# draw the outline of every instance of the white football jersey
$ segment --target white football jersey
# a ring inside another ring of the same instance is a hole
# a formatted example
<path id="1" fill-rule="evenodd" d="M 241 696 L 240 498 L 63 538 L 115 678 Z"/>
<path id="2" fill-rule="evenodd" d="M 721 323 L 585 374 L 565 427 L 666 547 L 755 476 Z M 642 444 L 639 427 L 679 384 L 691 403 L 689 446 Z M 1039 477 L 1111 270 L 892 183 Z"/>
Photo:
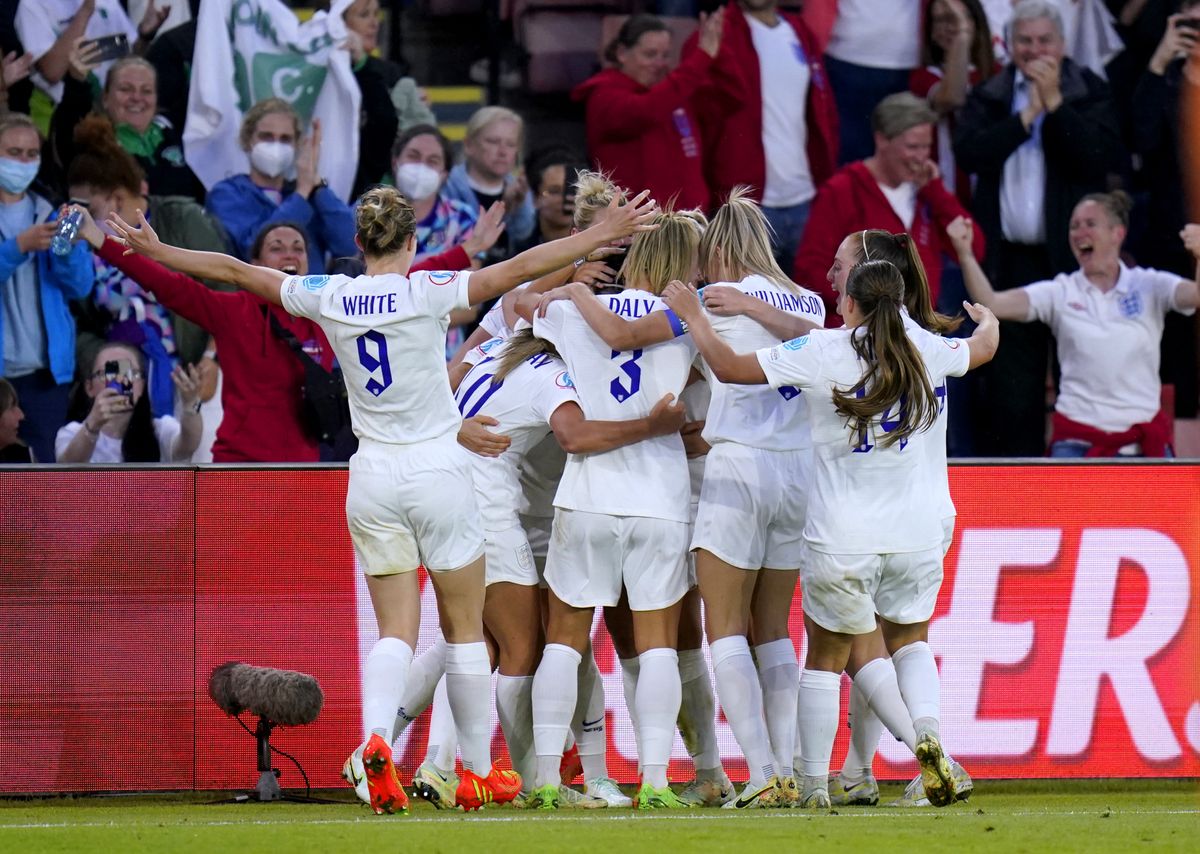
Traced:
<path id="1" fill-rule="evenodd" d="M 923 446 L 931 440 L 927 430 L 884 448 L 880 440 L 900 422 L 887 410 L 866 429 L 853 435 L 842 416 L 835 411 L 831 390 L 850 388 L 861 379 L 865 367 L 853 349 L 851 339 L 854 329 L 819 330 L 769 349 L 758 350 L 757 357 L 772 388 L 793 384 L 803 389 L 809 408 L 816 463 L 804 535 L 811 549 L 832 554 L 883 554 L 939 548 L 943 538 L 940 510 L 933 486 L 939 473 L 933 471 L 932 454 Z M 926 333 L 912 339 L 922 356 L 933 387 L 940 385 L 947 376 L 961 376 L 969 367 L 969 348 L 964 340 L 940 338 Z"/>
<path id="2" fill-rule="evenodd" d="M 679 397 L 687 381 L 697 351 L 687 335 L 651 347 L 622 352 L 614 351 L 591 329 L 573 304 L 565 300 L 552 303 L 545 317 L 535 317 L 534 333 L 554 343 L 573 377 L 585 416 L 595 420 L 628 420 L 646 416 L 658 400 L 668 393 Z M 652 517 L 687 523 L 690 517 L 689 471 L 680 435 L 673 434 L 645 440 L 603 453 L 569 456 L 555 501 L 555 507 L 620 516 Z M 602 303 L 615 313 L 630 320 L 668 309 L 665 303 L 652 293 L 628 288 L 620 293 L 598 296 Z M 671 313 L 675 327 L 682 332 L 678 319 Z"/>
<path id="3" fill-rule="evenodd" d="M 406 277 L 398 274 L 347 276 L 290 276 L 281 283 L 281 302 L 289 313 L 316 321 L 326 333 L 343 372 L 355 434 L 361 439 L 394 444 L 410 444 L 455 434 L 462 422 L 450 390 L 444 358 L 445 339 L 451 310 L 468 308 L 468 272 L 415 272 Z"/>
<path id="4" fill-rule="evenodd" d="M 547 435 L 524 455 L 519 468 L 522 499 L 518 508 L 521 515 L 548 519 L 554 516 L 554 498 L 565 467 L 567 455 L 553 435 Z M 499 346 L 513 331 L 506 328 L 503 336 L 490 339 L 464 355 L 464 364 L 474 365 L 485 359 L 493 348 Z"/>
<path id="5" fill-rule="evenodd" d="M 795 386 L 783 386 L 777 389 L 762 386 L 721 383 L 705 365 L 706 376 L 712 388 L 712 396 L 703 437 L 711 445 L 726 441 L 757 448 L 780 451 L 804 449 L 811 446 L 806 400 Z M 789 313 L 812 320 L 819 329 L 824 326 L 825 309 L 820 296 L 805 289 L 788 289 L 758 274 L 735 283 L 722 283 Z M 737 353 L 749 353 L 779 344 L 780 340 L 751 318 L 743 315 L 722 317 L 709 314 L 709 320 L 716 333 Z"/>
<path id="6" fill-rule="evenodd" d="M 484 353 L 460 383 L 455 397 L 463 418 L 481 414 L 495 418 L 500 424 L 490 429 L 510 437 L 511 445 L 498 457 L 472 456 L 474 483 L 485 530 L 498 531 L 519 524 L 518 513 L 522 504 L 522 490 L 519 474 L 520 467 L 527 454 L 550 434 L 549 420 L 554 411 L 565 402 L 579 403 L 574 386 L 563 362 L 547 354 L 538 354 L 522 362 L 497 383 L 492 380 L 498 361 L 508 346 L 496 338 L 475 349 Z"/>
<path id="7" fill-rule="evenodd" d="M 934 479 L 932 486 L 935 492 L 937 511 L 940 520 L 956 516 L 956 510 L 950 494 L 947 457 L 948 402 L 947 381 L 944 377 L 940 383 L 934 383 L 934 391 L 938 401 L 939 410 L 936 422 L 928 431 L 928 441 L 923 443 L 929 455 L 928 471 Z M 923 335 L 940 337 L 925 329 L 911 319 L 907 312 L 902 311 L 903 319 L 906 331 L 911 338 L 916 339 Z"/>
<path id="8" fill-rule="evenodd" d="M 514 330 L 508 326 L 502 306 L 503 298 L 497 300 L 491 308 L 480 321 L 479 326 L 496 338 L 505 339 L 511 336 Z M 516 287 L 512 292 L 515 293 L 523 290 L 529 286 L 532 282 L 527 282 Z"/>

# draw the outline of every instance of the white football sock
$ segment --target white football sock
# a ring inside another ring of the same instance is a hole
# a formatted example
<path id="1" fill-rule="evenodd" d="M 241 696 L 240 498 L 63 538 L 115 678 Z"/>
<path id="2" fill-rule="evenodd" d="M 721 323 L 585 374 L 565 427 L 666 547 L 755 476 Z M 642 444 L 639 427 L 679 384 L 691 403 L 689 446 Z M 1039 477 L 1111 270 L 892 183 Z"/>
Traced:
<path id="1" fill-rule="evenodd" d="M 513 768 L 522 776 L 523 791 L 529 792 L 535 774 L 536 756 L 533 746 L 532 692 L 534 676 L 508 676 L 498 673 L 496 684 L 496 706 L 499 719 L 508 749 Z"/>
<path id="2" fill-rule="evenodd" d="M 488 777 L 492 767 L 490 751 L 491 733 L 491 665 L 486 643 L 447 644 L 446 663 L 446 681 L 447 695 L 457 728 L 463 767 L 482 777 Z"/>
<path id="3" fill-rule="evenodd" d="M 762 705 L 762 691 L 747 639 L 739 634 L 709 642 L 718 694 L 725 716 L 746 759 L 750 776 L 748 784 L 755 788 L 763 786 L 776 772 Z"/>
<path id="4" fill-rule="evenodd" d="M 383 637 L 375 643 L 364 662 L 362 678 L 362 710 L 365 739 L 374 733 L 381 735 L 390 746 L 393 739 L 393 729 L 399 704 L 413 657 L 413 650 L 407 643 L 395 637 Z"/>
<path id="5" fill-rule="evenodd" d="M 681 700 L 681 687 L 676 650 L 669 648 L 654 648 L 639 654 L 640 669 L 635 703 L 641 734 L 639 741 L 642 751 L 642 780 L 657 789 L 667 786 L 667 772 Z"/>
<path id="6" fill-rule="evenodd" d="M 838 727 L 840 699 L 840 673 L 805 669 L 801 675 L 798 696 L 798 707 L 803 755 L 803 772 L 805 779 L 805 791 L 810 793 L 814 788 L 827 789 L 829 764 Z"/>
<path id="7" fill-rule="evenodd" d="M 534 788 L 560 783 L 559 770 L 564 746 L 576 704 L 577 674 L 582 658 L 580 654 L 569 646 L 551 643 L 546 646 L 535 676 L 532 689 L 533 733 L 537 759 Z"/>
<path id="8" fill-rule="evenodd" d="M 940 713 L 940 686 L 936 662 L 928 643 L 919 640 L 896 650 L 892 657 L 899 689 L 914 725 L 914 729 L 918 737 L 926 730 L 938 736 Z"/>
<path id="9" fill-rule="evenodd" d="M 454 773 L 458 744 L 458 733 L 448 697 L 445 677 L 437 682 L 431 706 L 427 747 L 425 762 L 432 764 L 444 774 Z"/>
<path id="10" fill-rule="evenodd" d="M 640 662 L 638 658 L 619 658 L 622 675 L 622 686 L 627 712 L 635 733 L 635 745 L 637 749 L 637 764 L 639 777 L 642 771 L 642 758 L 643 754 L 640 739 L 640 728 L 638 722 L 636 703 L 637 684 L 640 671 Z"/>
<path id="11" fill-rule="evenodd" d="M 683 740 L 691 758 L 698 780 L 721 780 L 725 777 L 716 740 L 715 723 L 716 708 L 713 687 L 708 667 L 701 649 L 691 649 L 678 651 L 681 686 L 681 705 L 678 723 L 681 734 L 688 734 Z"/>
<path id="12" fill-rule="evenodd" d="M 578 670 L 577 724 L 579 729 L 576 738 L 585 781 L 609 776 L 606 759 L 607 742 L 606 721 L 606 701 L 602 678 L 595 661 L 594 655 L 590 650 Z"/>
<path id="13" fill-rule="evenodd" d="M 757 662 L 764 703 L 764 715 L 777 772 L 782 777 L 793 777 L 792 761 L 794 756 L 799 674 L 799 668 L 796 653 L 790 638 L 783 638 L 764 644 L 757 645 L 754 650 Z"/>
<path id="14" fill-rule="evenodd" d="M 869 707 L 870 714 L 876 716 L 892 735 L 905 744 L 911 750 L 915 750 L 916 737 L 911 716 L 900 692 L 895 669 L 891 659 L 885 658 L 871 661 L 854 677 L 851 699 L 853 704 L 853 691 L 859 687 Z"/>
<path id="15" fill-rule="evenodd" d="M 445 671 L 445 659 L 446 643 L 441 634 L 430 648 L 413 659 L 408 672 L 408 676 L 396 716 L 393 737 L 398 737 L 433 701 L 434 692 Z"/>

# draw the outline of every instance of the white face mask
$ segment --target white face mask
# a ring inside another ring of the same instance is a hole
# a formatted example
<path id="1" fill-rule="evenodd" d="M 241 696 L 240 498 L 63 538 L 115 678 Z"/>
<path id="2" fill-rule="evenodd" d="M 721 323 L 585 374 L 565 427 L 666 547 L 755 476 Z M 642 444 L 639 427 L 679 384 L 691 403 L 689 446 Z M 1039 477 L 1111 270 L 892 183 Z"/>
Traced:
<path id="1" fill-rule="evenodd" d="M 253 147 L 249 156 L 252 166 L 258 171 L 271 178 L 275 178 L 287 172 L 293 164 L 295 156 L 295 149 L 293 145 L 281 142 L 258 142 Z"/>
<path id="2" fill-rule="evenodd" d="M 422 201 L 431 197 L 438 191 L 441 183 L 441 174 L 424 163 L 415 163 L 411 162 L 402 164 L 396 169 L 394 174 L 397 188 L 409 201 Z"/>

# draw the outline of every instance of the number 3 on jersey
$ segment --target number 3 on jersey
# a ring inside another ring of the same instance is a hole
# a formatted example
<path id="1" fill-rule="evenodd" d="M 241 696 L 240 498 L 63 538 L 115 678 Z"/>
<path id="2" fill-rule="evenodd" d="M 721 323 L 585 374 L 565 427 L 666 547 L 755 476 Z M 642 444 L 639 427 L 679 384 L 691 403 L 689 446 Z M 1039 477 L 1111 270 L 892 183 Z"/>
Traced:
<path id="1" fill-rule="evenodd" d="M 360 364 L 371 374 L 365 385 L 366 390 L 377 397 L 392 384 L 392 375 L 384 335 L 375 330 L 369 330 L 356 338 Z M 379 379 L 374 375 L 379 371 Z"/>
<path id="2" fill-rule="evenodd" d="M 610 384 L 610 393 L 621 404 L 640 391 L 641 379 L 641 367 L 636 363 L 643 353 L 642 349 L 631 350 L 632 355 L 624 362 L 619 365 L 620 369 L 629 379 L 628 387 L 624 386 L 620 377 L 613 379 Z M 610 359 L 615 359 L 624 352 L 613 350 Z"/>

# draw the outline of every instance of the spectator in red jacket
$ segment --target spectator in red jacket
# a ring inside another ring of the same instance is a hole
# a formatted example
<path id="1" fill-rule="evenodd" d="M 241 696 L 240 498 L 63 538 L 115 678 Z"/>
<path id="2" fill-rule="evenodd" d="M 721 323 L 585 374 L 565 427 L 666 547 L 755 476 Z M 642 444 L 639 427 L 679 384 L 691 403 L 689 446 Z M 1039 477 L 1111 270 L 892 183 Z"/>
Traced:
<path id="1" fill-rule="evenodd" d="M 333 353 L 322 330 L 310 320 L 295 317 L 246 291 L 218 292 L 185 275 L 176 273 L 141 255 L 125 253 L 125 248 L 102 233 L 85 211 L 80 233 L 101 258 L 153 294 L 164 307 L 206 329 L 215 340 L 223 375 L 222 402 L 224 413 L 212 450 L 213 462 L 316 462 L 319 458 L 318 442 L 305 427 L 302 412 L 303 367 L 293 350 L 273 332 L 270 316 L 302 342 L 306 351 L 327 370 L 332 369 Z M 308 271 L 307 247 L 302 226 L 278 221 L 263 227 L 251 246 L 252 263 L 302 275 Z"/>
<path id="2" fill-rule="evenodd" d="M 782 269 L 788 269 L 793 262 L 817 188 L 831 176 L 837 167 L 838 113 L 815 36 L 798 15 L 778 10 L 778 0 L 733 0 L 726 7 L 720 48 L 710 74 L 720 97 L 703 99 L 698 107 L 708 184 L 719 202 L 724 200 L 736 185 L 749 185 L 774 231 L 773 250 Z M 696 51 L 699 35 L 692 35 L 684 49 L 685 57 Z"/>
<path id="3" fill-rule="evenodd" d="M 943 187 L 936 165 L 930 158 L 935 113 L 924 100 L 904 91 L 884 98 L 870 115 L 876 153 L 864 160 L 846 165 L 821 187 L 812 206 L 811 218 L 795 260 L 795 282 L 822 294 L 827 306 L 827 325 L 838 325 L 835 294 L 824 278 L 838 246 L 846 235 L 859 230 L 880 229 L 894 233 L 907 232 L 916 245 L 927 274 L 932 302 L 937 304 L 942 268 L 942 252 L 954 252 L 944 232 L 955 216 L 968 216 L 963 206 Z M 974 250 L 978 258 L 983 259 L 982 232 L 976 225 Z"/>
<path id="4" fill-rule="evenodd" d="M 710 70 L 721 43 L 723 15 L 722 9 L 703 19 L 698 40 L 699 48 L 670 71 L 671 34 L 664 21 L 652 15 L 631 15 L 605 53 L 612 65 L 576 87 L 571 97 L 586 104 L 586 129 L 589 152 L 597 170 L 610 174 L 614 182 L 633 194 L 649 188 L 654 199 L 664 205 L 673 200 L 674 209 L 709 208 L 710 194 L 705 178 L 702 147 L 694 105 L 695 95 L 711 83 Z"/>

